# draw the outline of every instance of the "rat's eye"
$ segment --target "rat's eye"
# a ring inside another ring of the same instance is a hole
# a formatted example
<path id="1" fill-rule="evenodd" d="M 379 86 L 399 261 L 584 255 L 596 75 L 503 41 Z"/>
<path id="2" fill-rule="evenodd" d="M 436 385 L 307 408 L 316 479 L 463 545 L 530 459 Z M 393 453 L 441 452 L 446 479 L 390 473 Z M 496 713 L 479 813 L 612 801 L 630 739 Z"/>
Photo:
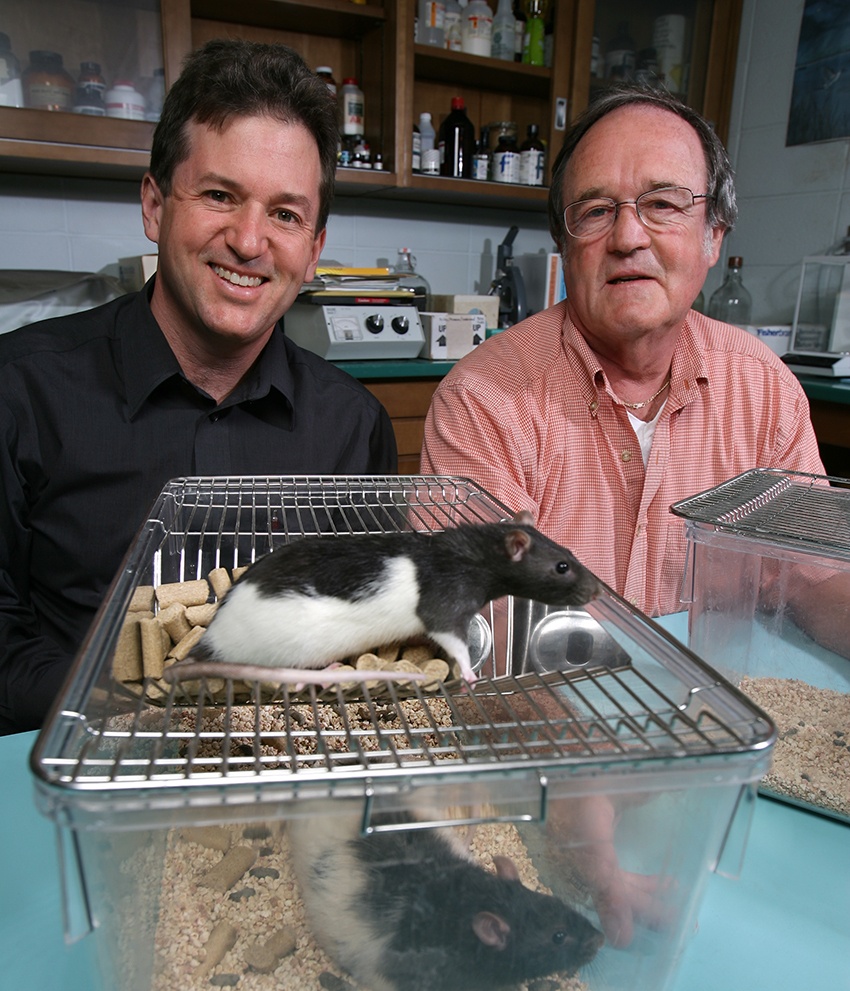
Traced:
<path id="1" fill-rule="evenodd" d="M 556 564 L 555 569 L 559 574 L 564 574 L 568 573 L 571 569 L 569 563 L 565 561 L 561 561 Z"/>
<path id="2" fill-rule="evenodd" d="M 552 938 L 552 942 L 556 945 L 560 945 L 564 943 L 567 939 L 567 933 L 562 930 L 558 930 L 553 933 Z"/>

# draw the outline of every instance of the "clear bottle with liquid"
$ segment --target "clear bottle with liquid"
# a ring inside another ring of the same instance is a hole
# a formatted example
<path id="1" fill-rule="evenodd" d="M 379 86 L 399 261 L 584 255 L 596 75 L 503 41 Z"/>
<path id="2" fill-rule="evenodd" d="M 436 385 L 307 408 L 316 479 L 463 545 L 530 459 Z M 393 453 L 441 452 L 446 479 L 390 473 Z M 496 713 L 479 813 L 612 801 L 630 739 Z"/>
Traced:
<path id="1" fill-rule="evenodd" d="M 430 293 L 430 286 L 428 282 L 416 269 L 416 259 L 408 247 L 399 248 L 396 262 L 392 270 L 398 277 L 398 286 L 403 289 L 411 290 L 413 295 L 422 303 L 421 309 L 427 309 Z"/>
<path id="2" fill-rule="evenodd" d="M 520 148 L 520 183 L 533 186 L 543 186 L 545 159 L 545 146 L 539 136 L 539 126 L 535 124 L 528 124 L 527 136 Z"/>
<path id="3" fill-rule="evenodd" d="M 722 284 L 711 296 L 709 302 L 708 317 L 746 328 L 751 322 L 752 298 L 742 281 L 742 272 L 743 260 L 741 256 L 731 256 L 728 260 L 727 274 Z"/>

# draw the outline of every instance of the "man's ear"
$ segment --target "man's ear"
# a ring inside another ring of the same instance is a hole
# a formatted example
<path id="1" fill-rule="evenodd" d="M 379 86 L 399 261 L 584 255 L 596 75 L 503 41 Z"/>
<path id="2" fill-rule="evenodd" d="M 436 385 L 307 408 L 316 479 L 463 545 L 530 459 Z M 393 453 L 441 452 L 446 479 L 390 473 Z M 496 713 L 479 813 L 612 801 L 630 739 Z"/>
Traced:
<path id="1" fill-rule="evenodd" d="M 161 216 L 164 198 L 155 180 L 150 172 L 146 172 L 142 180 L 141 189 L 141 203 L 144 232 L 148 239 L 156 244 L 159 240 Z"/>

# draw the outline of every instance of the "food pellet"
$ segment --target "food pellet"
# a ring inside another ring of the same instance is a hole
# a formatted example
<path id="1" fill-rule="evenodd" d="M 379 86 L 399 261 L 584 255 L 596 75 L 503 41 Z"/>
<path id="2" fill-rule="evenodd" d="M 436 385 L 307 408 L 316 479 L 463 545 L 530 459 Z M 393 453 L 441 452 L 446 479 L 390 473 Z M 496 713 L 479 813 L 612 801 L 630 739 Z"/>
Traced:
<path id="1" fill-rule="evenodd" d="M 228 851 L 215 867 L 206 873 L 200 882 L 204 886 L 223 893 L 228 891 L 245 873 L 252 866 L 256 859 L 256 852 L 253 848 L 246 846 L 236 846 Z"/>
<path id="2" fill-rule="evenodd" d="M 145 677 L 157 679 L 162 677 L 165 659 L 171 646 L 170 638 L 157 619 L 142 619 L 139 623 L 142 657 L 143 672 Z"/>
<path id="3" fill-rule="evenodd" d="M 260 973 L 269 973 L 276 969 L 281 959 L 294 951 L 297 944 L 296 932 L 288 927 L 279 930 L 263 943 L 258 942 L 248 947 L 243 954 L 246 964 Z"/>
<path id="4" fill-rule="evenodd" d="M 198 643 L 205 632 L 205 628 L 200 626 L 196 626 L 189 631 L 180 641 L 170 649 L 169 656 L 178 660 L 184 660 Z"/>
<path id="5" fill-rule="evenodd" d="M 205 946 L 205 956 L 203 961 L 195 970 L 196 976 L 206 976 L 220 963 L 226 954 L 236 943 L 238 936 L 238 930 L 227 921 L 221 921 L 214 927 Z"/>
<path id="6" fill-rule="evenodd" d="M 173 602 L 181 603 L 186 606 L 200 605 L 207 602 L 210 595 L 209 583 L 204 579 L 198 579 L 175 583 L 165 583 L 158 586 L 155 591 L 157 600 L 161 609 L 165 608 Z"/>
<path id="7" fill-rule="evenodd" d="M 128 608 L 128 612 L 141 611 L 153 612 L 155 603 L 155 593 L 154 586 L 150 585 L 139 585 L 133 592 Z"/>
<path id="8" fill-rule="evenodd" d="M 230 576 L 226 568 L 220 567 L 210 571 L 208 575 L 208 581 L 218 599 L 223 597 L 232 584 Z"/>
<path id="9" fill-rule="evenodd" d="M 163 627 L 167 631 L 172 642 L 177 643 L 191 631 L 192 627 L 186 615 L 187 609 L 182 603 L 174 602 L 159 613 L 158 620 Z"/>
<path id="10" fill-rule="evenodd" d="M 186 827 L 181 830 L 183 837 L 188 841 L 197 843 L 208 848 L 226 852 L 231 848 L 231 833 L 226 829 L 219 826 L 205 826 L 203 827 Z"/>

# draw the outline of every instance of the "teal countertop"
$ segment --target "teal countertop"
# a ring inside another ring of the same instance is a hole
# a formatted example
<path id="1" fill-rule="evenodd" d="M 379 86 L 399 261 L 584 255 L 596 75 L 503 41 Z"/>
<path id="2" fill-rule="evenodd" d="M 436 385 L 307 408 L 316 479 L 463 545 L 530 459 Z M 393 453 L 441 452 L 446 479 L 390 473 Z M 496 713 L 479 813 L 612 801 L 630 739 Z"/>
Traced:
<path id="1" fill-rule="evenodd" d="M 850 825 L 767 798 L 757 799 L 741 876 L 735 880 L 710 874 L 698 914 L 698 923 L 687 944 L 670 991 L 825 991 L 850 991 Z M 93 936 L 67 947 L 64 943 L 56 837 L 53 823 L 36 811 L 28 758 L 37 736 L 36 732 L 0 737 L 0 769 L 4 813 L 0 818 L 0 955 L 3 961 L 0 988 L 40 991 L 111 991 L 100 987 Z"/>
<path id="2" fill-rule="evenodd" d="M 818 376 L 808 376 L 798 375 L 799 380 L 808 398 L 828 402 L 840 404 L 850 404 L 850 380 L 839 378 L 830 378 Z"/>
<path id="3" fill-rule="evenodd" d="M 424 379 L 444 377 L 454 365 L 455 361 L 435 361 L 417 358 L 413 359 L 353 360 L 332 362 L 337 367 L 358 379 Z"/>

